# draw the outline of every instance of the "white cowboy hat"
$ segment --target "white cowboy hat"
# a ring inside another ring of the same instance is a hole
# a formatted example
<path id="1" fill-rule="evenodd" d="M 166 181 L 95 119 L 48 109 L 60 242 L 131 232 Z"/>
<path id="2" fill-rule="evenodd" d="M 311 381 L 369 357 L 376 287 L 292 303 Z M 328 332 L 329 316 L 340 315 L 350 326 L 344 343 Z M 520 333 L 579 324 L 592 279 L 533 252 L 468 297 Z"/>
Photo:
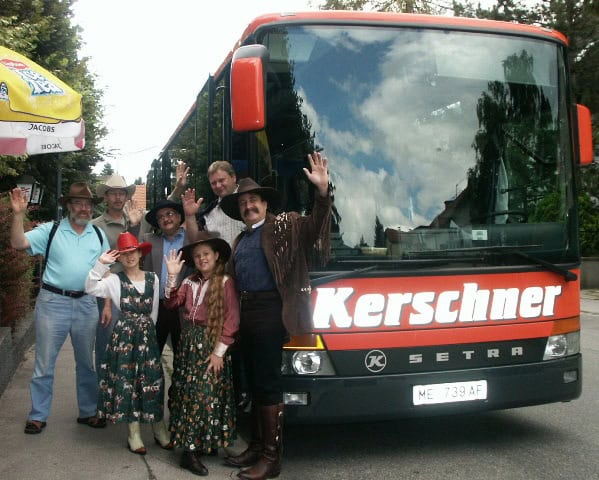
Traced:
<path id="1" fill-rule="evenodd" d="M 123 176 L 115 174 L 110 176 L 106 182 L 99 184 L 96 188 L 96 192 L 97 196 L 101 198 L 105 197 L 107 191 L 111 189 L 121 189 L 126 191 L 127 197 L 129 200 L 135 192 L 136 188 L 136 184 L 127 185 L 125 180 Z"/>

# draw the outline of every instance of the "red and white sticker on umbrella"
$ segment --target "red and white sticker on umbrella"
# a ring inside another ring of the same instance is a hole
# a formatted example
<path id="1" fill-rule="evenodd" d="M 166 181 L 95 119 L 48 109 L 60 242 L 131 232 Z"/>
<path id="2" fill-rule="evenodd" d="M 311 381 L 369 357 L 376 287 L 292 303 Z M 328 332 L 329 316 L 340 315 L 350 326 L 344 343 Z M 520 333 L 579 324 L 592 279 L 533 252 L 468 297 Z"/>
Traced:
<path id="1" fill-rule="evenodd" d="M 26 122 L 0 122 L 0 155 L 29 155 L 82 150 L 85 145 L 85 127 L 83 118 L 76 122 L 60 122 L 55 124 Z"/>

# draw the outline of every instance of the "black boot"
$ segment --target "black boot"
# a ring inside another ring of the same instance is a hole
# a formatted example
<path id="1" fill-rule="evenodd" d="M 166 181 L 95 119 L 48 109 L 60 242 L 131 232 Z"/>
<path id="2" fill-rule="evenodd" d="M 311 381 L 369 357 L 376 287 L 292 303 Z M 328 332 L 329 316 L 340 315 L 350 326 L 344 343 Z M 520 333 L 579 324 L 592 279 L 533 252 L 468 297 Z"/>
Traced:
<path id="1" fill-rule="evenodd" d="M 239 468 L 251 466 L 255 464 L 261 456 L 263 448 L 262 437 L 262 428 L 260 418 L 260 406 L 254 403 L 251 414 L 251 440 L 246 450 L 236 456 L 229 456 L 225 458 L 225 462 L 227 465 Z"/>
<path id="2" fill-rule="evenodd" d="M 278 405 L 262 406 L 260 408 L 263 438 L 264 445 L 261 456 L 254 465 L 246 469 L 241 470 L 237 476 L 243 480 L 262 480 L 277 477 L 280 473 L 281 469 L 282 449 L 283 451 L 282 442 L 283 403 Z"/>
<path id="3" fill-rule="evenodd" d="M 188 470 L 192 473 L 196 475 L 203 476 L 207 476 L 209 472 L 205 465 L 200 461 L 200 452 L 193 452 L 186 450 L 184 450 L 180 465 L 183 468 Z"/>

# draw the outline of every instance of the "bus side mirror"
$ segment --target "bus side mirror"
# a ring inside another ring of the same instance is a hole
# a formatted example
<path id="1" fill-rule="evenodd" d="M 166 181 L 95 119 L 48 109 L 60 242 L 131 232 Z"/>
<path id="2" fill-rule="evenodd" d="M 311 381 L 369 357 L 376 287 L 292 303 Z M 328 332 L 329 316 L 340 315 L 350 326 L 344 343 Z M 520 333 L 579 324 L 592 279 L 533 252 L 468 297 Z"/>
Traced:
<path id="1" fill-rule="evenodd" d="M 576 104 L 577 122 L 577 136 L 579 161 L 580 165 L 588 165 L 592 163 L 593 159 L 592 130 L 591 114 L 588 108 L 582 105 Z"/>
<path id="2" fill-rule="evenodd" d="M 265 46 L 257 44 L 240 47 L 233 55 L 230 77 L 230 89 L 232 129 L 236 132 L 258 131 L 264 129 L 266 124 L 265 85 L 265 65 L 269 58 L 269 53 Z"/>

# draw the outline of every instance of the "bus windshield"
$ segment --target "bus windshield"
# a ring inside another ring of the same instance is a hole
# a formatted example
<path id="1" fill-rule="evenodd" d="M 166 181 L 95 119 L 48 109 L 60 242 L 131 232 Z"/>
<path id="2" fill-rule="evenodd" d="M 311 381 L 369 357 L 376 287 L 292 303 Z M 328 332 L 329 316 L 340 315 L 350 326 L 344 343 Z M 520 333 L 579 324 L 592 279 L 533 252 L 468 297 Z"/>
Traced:
<path id="1" fill-rule="evenodd" d="M 480 252 L 493 252 L 505 264 L 524 264 L 528 255 L 550 262 L 573 262 L 577 260 L 576 213 L 572 189 L 573 178 L 563 46 L 536 38 L 436 29 L 356 26 L 293 25 L 264 28 L 257 37 L 271 53 L 267 69 L 267 128 L 254 134 L 258 163 L 256 175 L 260 182 L 280 189 L 285 200 L 284 209 L 310 213 L 314 194 L 301 169 L 306 166 L 306 153 L 323 147 L 329 160 L 334 199 L 332 251 L 332 262 L 353 264 L 378 262 L 401 265 L 402 261 L 434 259 L 463 260 L 479 256 Z M 526 255 L 509 255 L 513 250 Z"/>

